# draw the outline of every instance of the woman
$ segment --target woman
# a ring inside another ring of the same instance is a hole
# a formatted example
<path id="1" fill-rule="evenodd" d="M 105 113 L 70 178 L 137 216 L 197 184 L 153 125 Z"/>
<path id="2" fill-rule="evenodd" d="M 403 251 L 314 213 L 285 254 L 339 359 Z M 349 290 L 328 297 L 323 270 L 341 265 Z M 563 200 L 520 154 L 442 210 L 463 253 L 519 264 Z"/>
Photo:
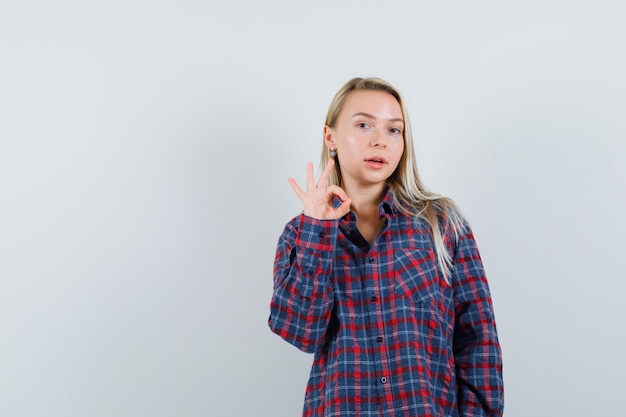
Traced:
<path id="1" fill-rule="evenodd" d="M 323 173 L 315 183 L 312 163 L 307 164 L 306 191 L 290 178 L 289 183 L 304 206 L 303 212 L 287 224 L 279 240 L 274 266 L 274 286 L 269 323 L 271 330 L 303 351 L 315 354 L 305 397 L 303 416 L 501 416 L 503 407 L 502 362 L 489 289 L 472 232 L 452 200 L 424 190 L 418 175 L 408 117 L 400 95 L 391 85 L 377 78 L 355 78 L 342 87 L 332 101 L 325 125 L 322 157 Z"/>

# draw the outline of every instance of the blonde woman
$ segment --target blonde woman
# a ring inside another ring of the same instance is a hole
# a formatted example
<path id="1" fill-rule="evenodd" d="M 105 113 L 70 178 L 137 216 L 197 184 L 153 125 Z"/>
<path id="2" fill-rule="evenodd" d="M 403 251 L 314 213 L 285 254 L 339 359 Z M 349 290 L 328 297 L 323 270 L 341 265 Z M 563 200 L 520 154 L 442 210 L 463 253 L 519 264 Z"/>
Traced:
<path id="1" fill-rule="evenodd" d="M 354 78 L 341 88 L 331 103 L 323 132 L 322 173 L 315 182 L 312 163 L 308 164 L 304 190 L 291 178 L 290 184 L 303 206 L 303 212 L 287 224 L 278 242 L 274 270 L 274 285 L 269 323 L 271 330 L 299 349 L 315 354 L 305 396 L 303 416 L 501 416 L 503 411 L 503 391 L 501 353 L 487 280 L 471 229 L 452 200 L 426 191 L 418 176 L 408 115 L 400 95 L 391 85 L 377 78 Z"/>

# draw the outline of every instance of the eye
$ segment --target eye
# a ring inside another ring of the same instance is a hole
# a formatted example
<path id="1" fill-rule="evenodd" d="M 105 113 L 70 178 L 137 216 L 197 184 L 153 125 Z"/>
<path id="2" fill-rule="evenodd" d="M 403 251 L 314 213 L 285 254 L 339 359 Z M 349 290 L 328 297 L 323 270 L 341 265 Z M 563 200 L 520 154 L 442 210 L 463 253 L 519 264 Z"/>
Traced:
<path id="1" fill-rule="evenodd" d="M 365 122 L 359 122 L 361 123 L 357 123 L 357 127 L 362 128 L 367 128 L 370 126 Z"/>
<path id="2" fill-rule="evenodd" d="M 391 128 L 390 131 L 391 133 L 396 134 L 401 134 L 402 132 L 402 130 L 398 128 Z"/>

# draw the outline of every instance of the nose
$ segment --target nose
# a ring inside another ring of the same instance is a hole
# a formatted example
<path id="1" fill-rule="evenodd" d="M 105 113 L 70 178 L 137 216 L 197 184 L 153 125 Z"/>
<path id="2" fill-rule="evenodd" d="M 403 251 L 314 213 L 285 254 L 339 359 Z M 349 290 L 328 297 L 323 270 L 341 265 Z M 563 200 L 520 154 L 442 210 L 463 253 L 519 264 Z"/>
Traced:
<path id="1" fill-rule="evenodd" d="M 379 130 L 377 130 L 374 135 L 371 142 L 371 146 L 375 147 L 376 148 L 386 148 L 387 144 L 386 139 L 384 133 Z"/>

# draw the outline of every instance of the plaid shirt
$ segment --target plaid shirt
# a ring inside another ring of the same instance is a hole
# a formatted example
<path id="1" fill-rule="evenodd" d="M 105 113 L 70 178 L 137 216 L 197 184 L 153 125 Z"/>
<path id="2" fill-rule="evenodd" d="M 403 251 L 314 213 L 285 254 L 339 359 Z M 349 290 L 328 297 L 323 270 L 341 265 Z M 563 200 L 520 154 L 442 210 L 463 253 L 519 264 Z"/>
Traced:
<path id="1" fill-rule="evenodd" d="M 490 295 L 481 260 L 471 230 L 467 226 L 456 243 L 451 233 L 443 238 L 455 261 L 449 285 L 439 271 L 433 248 L 431 228 L 427 221 L 410 217 L 397 210 L 390 190 L 379 207 L 379 215 L 386 217 L 386 224 L 371 246 L 358 232 L 355 215 L 351 212 L 339 220 L 318 220 L 302 215 L 290 220 L 279 239 L 274 268 L 274 286 L 269 323 L 271 330 L 300 349 L 315 355 L 306 392 L 303 416 L 384 416 L 388 417 L 443 416 L 502 416 L 503 406 L 502 362 Z"/>

